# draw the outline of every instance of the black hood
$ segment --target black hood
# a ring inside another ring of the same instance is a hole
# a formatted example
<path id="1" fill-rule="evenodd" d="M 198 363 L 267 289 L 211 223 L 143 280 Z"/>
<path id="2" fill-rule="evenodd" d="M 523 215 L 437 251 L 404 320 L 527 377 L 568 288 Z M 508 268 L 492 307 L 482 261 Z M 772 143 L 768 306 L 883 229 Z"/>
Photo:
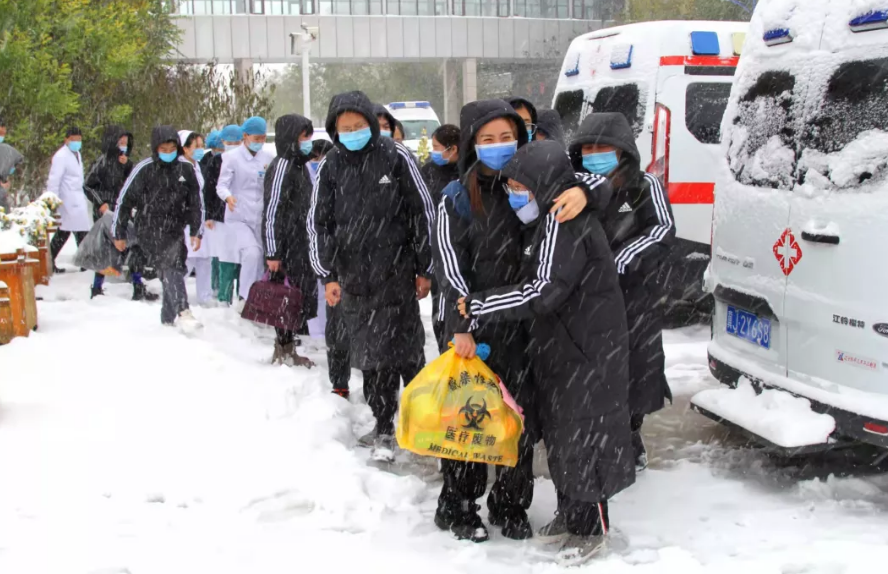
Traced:
<path id="1" fill-rule="evenodd" d="M 305 131 L 310 137 L 313 133 L 313 126 L 311 121 L 307 118 L 301 115 L 295 114 L 288 114 L 278 118 L 275 123 L 275 145 L 278 156 L 290 160 L 296 160 L 303 164 L 307 162 L 310 157 L 301 153 L 300 149 L 299 138 Z"/>
<path id="2" fill-rule="evenodd" d="M 547 206 L 563 191 L 577 185 L 575 173 L 570 161 L 565 153 L 564 147 L 554 141 L 545 140 L 533 142 L 521 148 L 501 172 L 503 176 L 516 180 L 532 191 L 538 204 L 542 206 Z"/>
<path id="3" fill-rule="evenodd" d="M 511 106 L 516 109 L 519 107 L 526 107 L 530 112 L 533 125 L 538 123 L 538 113 L 536 108 L 533 103 L 526 99 L 521 97 L 513 97 L 508 100 L 508 102 Z"/>
<path id="4" fill-rule="evenodd" d="M 560 115 L 555 109 L 540 109 L 537 113 L 537 121 L 538 131 L 543 132 L 546 137 L 556 141 L 562 145 L 566 145 L 562 120 Z"/>
<path id="5" fill-rule="evenodd" d="M 374 105 L 362 91 L 352 91 L 335 95 L 331 100 L 328 110 L 325 128 L 337 147 L 344 151 L 349 151 L 340 143 L 336 129 L 336 120 L 341 113 L 348 111 L 360 113 L 367 119 L 372 133 L 370 141 L 362 151 L 370 149 L 379 137 L 379 124 L 374 111 Z"/>
<path id="6" fill-rule="evenodd" d="M 133 149 L 133 138 L 132 134 L 126 131 L 123 127 L 115 125 L 105 127 L 102 138 L 101 150 L 103 155 L 107 156 L 110 159 L 117 159 L 120 154 L 118 147 L 118 142 L 122 136 L 128 136 L 128 143 L 126 155 L 129 157 Z"/>
<path id="7" fill-rule="evenodd" d="M 4 143 L 0 143 L 0 180 L 5 181 L 8 177 L 12 168 L 15 167 L 24 160 L 23 155 L 10 145 Z"/>
<path id="8" fill-rule="evenodd" d="M 388 121 L 391 127 L 392 134 L 394 134 L 395 127 L 398 122 L 394 116 L 383 105 L 379 104 L 374 104 L 374 112 L 377 117 L 381 115 L 385 117 Z"/>
<path id="9" fill-rule="evenodd" d="M 625 152 L 620 164 L 634 163 L 636 167 L 640 165 L 640 154 L 636 145 L 633 131 L 627 119 L 623 114 L 617 112 L 591 113 L 582 122 L 569 147 L 570 156 L 576 171 L 582 170 L 582 144 L 601 144 L 613 146 Z"/>
<path id="10" fill-rule="evenodd" d="M 477 157 L 475 151 L 474 140 L 477 133 L 483 126 L 494 119 L 503 118 L 511 119 L 517 127 L 518 143 L 519 148 L 527 143 L 528 139 L 526 129 L 522 129 L 524 122 L 511 105 L 503 100 L 493 99 L 472 102 L 462 107 L 460 114 L 460 122 L 461 134 L 458 163 L 460 178 L 464 178 L 477 161 Z"/>
<path id="11" fill-rule="evenodd" d="M 152 155 L 155 160 L 159 160 L 158 152 L 158 148 L 161 144 L 172 141 L 176 143 L 178 154 L 181 156 L 183 152 L 179 141 L 178 132 L 175 127 L 167 125 L 153 127 L 151 135 L 151 147 Z"/>

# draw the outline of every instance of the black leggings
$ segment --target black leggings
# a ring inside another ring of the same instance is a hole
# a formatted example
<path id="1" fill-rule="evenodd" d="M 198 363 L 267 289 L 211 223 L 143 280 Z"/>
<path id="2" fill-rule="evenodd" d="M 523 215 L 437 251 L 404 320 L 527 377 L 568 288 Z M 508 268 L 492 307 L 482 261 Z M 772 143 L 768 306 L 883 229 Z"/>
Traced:
<path id="1" fill-rule="evenodd" d="M 71 231 L 57 230 L 55 233 L 50 243 L 50 250 L 53 263 L 55 263 L 57 256 L 64 246 L 71 234 Z M 78 247 L 86 236 L 88 232 L 84 231 L 76 231 L 78 232 L 73 232 Z"/>

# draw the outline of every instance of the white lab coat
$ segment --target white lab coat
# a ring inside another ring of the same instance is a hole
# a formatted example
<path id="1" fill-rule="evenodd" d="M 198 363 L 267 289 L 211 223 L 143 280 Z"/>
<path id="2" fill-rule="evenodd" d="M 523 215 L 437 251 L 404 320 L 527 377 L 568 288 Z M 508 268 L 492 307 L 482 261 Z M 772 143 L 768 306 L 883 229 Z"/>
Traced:
<path id="1" fill-rule="evenodd" d="M 254 157 L 243 144 L 236 149 L 224 153 L 221 171 L 217 185 L 217 195 L 224 201 L 232 195 L 236 198 L 237 204 L 233 212 L 226 205 L 224 226 L 221 233 L 216 234 L 217 243 L 214 247 L 214 253 L 222 262 L 242 263 L 240 253 L 243 249 L 255 246 L 264 251 L 261 231 L 264 206 L 264 181 L 265 173 L 273 157 L 265 151 L 260 151 Z"/>
<path id="2" fill-rule="evenodd" d="M 83 190 L 84 180 L 84 172 L 81 155 L 70 150 L 67 146 L 64 146 L 53 155 L 46 191 L 57 194 L 62 201 L 59 211 L 61 218 L 61 230 L 70 232 L 89 231 L 93 224 L 87 199 Z"/>
<path id="3" fill-rule="evenodd" d="M 188 251 L 187 258 L 208 258 L 212 256 L 211 251 L 212 235 L 205 226 L 206 214 L 204 195 L 204 187 L 205 181 L 199 164 L 193 164 L 184 157 L 184 155 L 180 155 L 178 160 L 190 165 L 194 168 L 196 177 L 198 181 L 200 192 L 202 216 L 202 229 L 201 233 L 202 237 L 201 246 L 197 251 L 193 250 L 191 243 L 190 226 L 186 226 L 184 237 L 186 245 Z"/>

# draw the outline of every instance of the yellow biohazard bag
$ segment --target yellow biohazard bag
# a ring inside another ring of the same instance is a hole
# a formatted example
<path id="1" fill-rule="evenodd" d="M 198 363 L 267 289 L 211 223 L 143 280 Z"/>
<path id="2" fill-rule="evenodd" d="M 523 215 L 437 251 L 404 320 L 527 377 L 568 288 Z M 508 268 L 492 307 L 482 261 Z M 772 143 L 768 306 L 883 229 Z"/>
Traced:
<path id="1" fill-rule="evenodd" d="M 406 388 L 401 398 L 397 439 L 400 447 L 420 455 L 514 467 L 517 461 L 519 439 L 523 431 L 523 419 L 520 408 L 509 394 L 499 377 L 478 357 L 469 360 L 460 358 L 452 348 L 424 368 Z"/>

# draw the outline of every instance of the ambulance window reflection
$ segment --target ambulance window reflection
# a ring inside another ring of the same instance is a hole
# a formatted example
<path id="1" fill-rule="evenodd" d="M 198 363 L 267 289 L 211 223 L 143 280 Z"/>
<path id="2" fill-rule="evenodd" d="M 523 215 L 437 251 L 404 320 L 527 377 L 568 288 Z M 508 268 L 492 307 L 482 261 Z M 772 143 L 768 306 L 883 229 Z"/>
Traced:
<path id="1" fill-rule="evenodd" d="M 628 119 L 636 138 L 640 135 L 643 128 L 645 97 L 638 84 L 631 83 L 618 86 L 602 88 L 591 102 L 592 112 L 620 112 Z"/>
<path id="2" fill-rule="evenodd" d="M 707 83 L 690 83 L 686 91 L 685 120 L 688 131 L 700 142 L 706 144 L 718 144 L 720 140 L 720 126 L 729 98 L 732 84 L 727 82 Z"/>

